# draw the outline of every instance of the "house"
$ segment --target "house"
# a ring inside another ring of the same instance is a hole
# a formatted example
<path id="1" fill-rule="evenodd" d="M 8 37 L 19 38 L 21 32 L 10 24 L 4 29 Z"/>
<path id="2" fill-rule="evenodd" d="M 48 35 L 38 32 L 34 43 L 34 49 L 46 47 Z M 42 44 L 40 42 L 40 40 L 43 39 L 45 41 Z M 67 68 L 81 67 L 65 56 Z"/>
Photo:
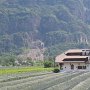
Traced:
<path id="1" fill-rule="evenodd" d="M 90 49 L 71 49 L 62 54 L 57 56 L 55 60 L 55 62 L 59 65 L 61 69 L 65 71 L 78 70 L 90 70 Z"/>

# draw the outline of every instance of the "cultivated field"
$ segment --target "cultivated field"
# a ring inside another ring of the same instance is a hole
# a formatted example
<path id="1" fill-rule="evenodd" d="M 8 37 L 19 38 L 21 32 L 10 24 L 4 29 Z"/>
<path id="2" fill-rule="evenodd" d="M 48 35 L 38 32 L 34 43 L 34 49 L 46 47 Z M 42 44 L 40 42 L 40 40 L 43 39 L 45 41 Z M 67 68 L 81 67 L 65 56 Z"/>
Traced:
<path id="1" fill-rule="evenodd" d="M 90 72 L 84 72 L 86 71 L 80 72 L 76 72 L 60 73 L 55 73 L 44 71 L 46 72 L 29 72 L 19 73 L 11 74 L 5 75 L 7 74 L 0 75 L 0 90 L 90 90 Z"/>

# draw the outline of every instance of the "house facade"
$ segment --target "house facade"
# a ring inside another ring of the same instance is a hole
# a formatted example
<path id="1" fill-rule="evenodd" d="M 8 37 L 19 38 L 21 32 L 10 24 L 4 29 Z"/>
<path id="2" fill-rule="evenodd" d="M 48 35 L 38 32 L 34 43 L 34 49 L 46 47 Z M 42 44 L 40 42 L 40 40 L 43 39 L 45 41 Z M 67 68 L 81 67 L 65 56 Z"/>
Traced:
<path id="1" fill-rule="evenodd" d="M 71 49 L 67 51 L 62 54 L 57 56 L 55 60 L 55 62 L 59 65 L 61 69 L 65 71 L 78 70 L 86 70 L 90 71 L 90 49 Z"/>

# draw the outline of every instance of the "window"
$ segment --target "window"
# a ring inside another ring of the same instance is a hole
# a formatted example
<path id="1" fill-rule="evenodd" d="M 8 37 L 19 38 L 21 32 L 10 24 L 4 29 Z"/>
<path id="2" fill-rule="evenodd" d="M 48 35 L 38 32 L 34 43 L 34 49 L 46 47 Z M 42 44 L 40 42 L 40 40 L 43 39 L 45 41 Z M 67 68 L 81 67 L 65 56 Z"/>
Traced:
<path id="1" fill-rule="evenodd" d="M 86 66 L 83 66 L 83 69 L 86 69 Z"/>
<path id="2" fill-rule="evenodd" d="M 78 66 L 78 69 L 82 69 L 82 66 Z"/>
<path id="3" fill-rule="evenodd" d="M 78 66 L 78 69 L 86 69 L 86 66 Z"/>

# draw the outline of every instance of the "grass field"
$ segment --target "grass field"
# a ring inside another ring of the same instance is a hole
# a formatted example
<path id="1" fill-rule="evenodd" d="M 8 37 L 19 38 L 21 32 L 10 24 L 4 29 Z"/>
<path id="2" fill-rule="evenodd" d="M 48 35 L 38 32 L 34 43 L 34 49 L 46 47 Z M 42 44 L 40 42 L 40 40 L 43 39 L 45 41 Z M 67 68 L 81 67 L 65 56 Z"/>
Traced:
<path id="1" fill-rule="evenodd" d="M 17 73 L 30 72 L 37 72 L 48 71 L 52 71 L 53 69 L 54 68 L 49 68 L 37 67 L 17 67 L 15 68 L 1 68 L 0 71 L 0 75 L 5 74 L 12 74 Z"/>

